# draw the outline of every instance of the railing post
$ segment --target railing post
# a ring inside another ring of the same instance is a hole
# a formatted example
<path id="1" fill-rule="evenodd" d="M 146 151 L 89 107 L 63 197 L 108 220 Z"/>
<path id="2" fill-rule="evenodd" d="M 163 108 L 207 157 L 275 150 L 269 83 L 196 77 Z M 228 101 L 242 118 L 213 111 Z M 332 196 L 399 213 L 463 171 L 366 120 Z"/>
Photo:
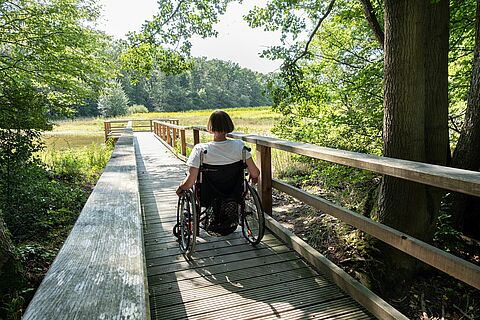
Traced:
<path id="1" fill-rule="evenodd" d="M 199 143 L 200 141 L 199 130 L 197 129 L 193 129 L 193 144 L 195 145 Z"/>
<path id="2" fill-rule="evenodd" d="M 181 129 L 180 131 L 181 145 L 181 154 L 184 156 L 186 156 L 186 140 L 185 129 Z"/>
<path id="3" fill-rule="evenodd" d="M 271 148 L 257 144 L 256 146 L 257 160 L 261 172 L 259 177 L 258 188 L 259 193 L 263 206 L 263 208 L 268 215 L 272 215 L 272 182 L 271 159 Z"/>
<path id="4" fill-rule="evenodd" d="M 110 130 L 110 122 L 106 121 L 104 121 L 105 138 L 105 141 L 109 140 L 108 139 L 108 134 Z"/>
<path id="5" fill-rule="evenodd" d="M 150 132 L 153 132 L 153 120 L 150 119 Z"/>
<path id="6" fill-rule="evenodd" d="M 167 138 L 166 140 L 168 145 L 171 145 L 171 134 L 170 130 L 171 131 L 169 127 L 166 126 L 166 138 Z"/>
<path id="7" fill-rule="evenodd" d="M 176 128 L 172 128 L 172 138 L 171 142 L 173 143 L 171 145 L 174 149 L 176 146 L 177 130 Z"/>

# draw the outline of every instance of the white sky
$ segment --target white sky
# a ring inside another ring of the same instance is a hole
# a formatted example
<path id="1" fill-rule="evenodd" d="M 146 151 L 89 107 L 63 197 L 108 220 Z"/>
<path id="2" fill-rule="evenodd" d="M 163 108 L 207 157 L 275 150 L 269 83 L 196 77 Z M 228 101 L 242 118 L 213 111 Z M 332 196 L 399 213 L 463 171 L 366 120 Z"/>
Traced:
<path id="1" fill-rule="evenodd" d="M 233 3 L 229 4 L 226 14 L 222 16 L 220 21 L 214 28 L 220 33 L 217 38 L 202 39 L 198 37 L 193 39 L 192 55 L 197 57 L 204 56 L 210 59 L 214 58 L 233 61 L 246 68 L 265 73 L 277 70 L 280 65 L 280 61 L 273 61 L 259 57 L 259 53 L 267 47 L 281 43 L 279 33 L 265 32 L 260 29 L 251 29 L 242 18 L 255 4 L 261 6 L 265 2 L 260 0 L 244 0 L 243 4 Z M 149 20 L 157 11 L 157 0 L 98 0 L 103 6 L 103 18 L 99 26 L 109 34 L 117 38 L 125 38 L 125 34 L 130 31 L 138 31 L 145 20 Z"/>

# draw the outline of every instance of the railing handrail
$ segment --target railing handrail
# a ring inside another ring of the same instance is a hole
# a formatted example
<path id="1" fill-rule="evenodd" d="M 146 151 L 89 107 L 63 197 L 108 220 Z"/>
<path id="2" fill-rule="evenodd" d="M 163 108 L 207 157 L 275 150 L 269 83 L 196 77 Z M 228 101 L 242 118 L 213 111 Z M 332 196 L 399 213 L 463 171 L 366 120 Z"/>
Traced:
<path id="1" fill-rule="evenodd" d="M 36 292 L 22 319 L 150 319 L 147 276 L 143 243 L 143 234 L 133 133 L 130 124 L 118 141 L 106 167 L 80 214 L 68 237 Z"/>
<path id="2" fill-rule="evenodd" d="M 336 149 L 253 134 L 246 134 L 238 132 L 232 132 L 226 136 L 255 144 L 257 148 L 257 160 L 260 164 L 261 174 L 259 185 L 259 192 L 267 214 L 271 212 L 271 189 L 275 188 L 290 195 L 351 225 L 448 274 L 478 289 L 480 288 L 480 267 L 417 239 L 367 218 L 350 210 L 343 208 L 275 179 L 271 178 L 271 166 L 270 149 L 272 148 L 334 163 L 371 171 L 437 187 L 480 197 L 480 173 L 472 171 L 436 165 Z M 205 126 L 187 126 L 173 125 L 167 122 L 155 121 L 159 125 L 171 129 L 182 131 L 193 130 L 197 137 L 194 144 L 199 142 L 198 131 L 208 132 Z M 170 138 L 169 147 L 175 153 L 173 142 Z M 182 152 L 181 159 L 185 160 L 186 153 Z M 164 137 L 170 137 L 170 132 L 164 134 Z"/>
<path id="3" fill-rule="evenodd" d="M 238 132 L 233 132 L 227 135 L 232 138 L 244 140 L 244 141 L 276 149 L 331 162 L 400 178 L 449 190 L 480 197 L 480 172 L 473 171 L 400 159 L 392 158 L 330 148 L 307 143 L 297 142 L 253 134 L 246 134 Z M 198 130 L 207 132 L 206 126 L 193 126 L 184 128 Z"/>

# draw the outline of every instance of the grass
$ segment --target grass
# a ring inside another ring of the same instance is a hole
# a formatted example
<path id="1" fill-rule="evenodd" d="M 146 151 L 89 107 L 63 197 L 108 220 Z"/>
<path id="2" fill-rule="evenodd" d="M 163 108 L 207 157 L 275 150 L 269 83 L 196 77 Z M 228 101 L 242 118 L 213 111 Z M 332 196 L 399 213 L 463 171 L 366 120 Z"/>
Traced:
<path id="1" fill-rule="evenodd" d="M 104 130 L 103 123 L 105 119 L 101 118 L 81 118 L 83 119 L 65 120 L 56 122 L 52 131 L 43 133 L 44 140 L 48 149 L 63 150 L 73 148 L 80 148 L 88 145 L 92 143 L 102 143 L 104 139 Z M 257 107 L 253 108 L 239 108 L 225 109 L 230 115 L 236 126 L 236 131 L 247 133 L 254 133 L 264 135 L 271 135 L 271 129 L 276 122 L 280 119 L 280 114 L 272 111 L 270 107 Z M 114 118 L 109 118 L 109 120 L 121 120 L 125 119 L 140 120 L 145 120 L 167 118 L 179 119 L 179 124 L 187 126 L 194 125 L 201 125 L 206 126 L 210 115 L 214 109 L 208 109 L 206 110 L 199 110 L 179 112 L 163 112 L 141 113 Z M 203 140 L 207 141 L 211 138 L 206 134 Z"/>

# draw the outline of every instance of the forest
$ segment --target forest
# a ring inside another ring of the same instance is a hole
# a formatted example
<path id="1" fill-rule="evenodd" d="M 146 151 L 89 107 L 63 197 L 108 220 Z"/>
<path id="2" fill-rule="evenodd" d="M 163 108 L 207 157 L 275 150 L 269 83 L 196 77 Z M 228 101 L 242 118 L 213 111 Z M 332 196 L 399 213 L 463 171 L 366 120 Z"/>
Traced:
<path id="1" fill-rule="evenodd" d="M 251 28 L 280 31 L 282 45 L 265 49 L 261 56 L 284 61 L 280 71 L 266 76 L 241 67 L 237 63 L 191 57 L 191 36 L 211 37 L 216 35 L 215 24 L 233 0 L 172 0 L 159 2 L 157 13 L 138 30 L 133 30 L 126 41 L 116 41 L 94 27 L 101 14 L 96 0 L 0 0 L 0 292 L 1 300 L 0 318 L 18 319 L 69 231 L 109 157 L 111 146 L 106 145 L 84 151 L 83 155 L 65 153 L 46 160 L 38 156 L 44 148 L 42 133 L 51 130 L 56 120 L 77 117 L 113 117 L 135 112 L 174 111 L 271 105 L 282 116 L 271 132 L 281 138 L 341 149 L 480 172 L 480 4 L 480 0 L 357 0 L 270 0 L 252 9 L 244 18 Z M 368 204 L 358 200 L 351 206 L 361 208 L 363 215 L 428 243 L 432 243 L 478 265 L 480 252 L 480 199 L 386 176 L 377 176 L 313 160 L 297 159 L 302 164 L 297 168 L 286 168 L 284 175 L 303 189 L 328 185 L 355 193 L 358 199 L 370 199 Z M 365 274 L 364 283 L 392 301 L 419 295 L 419 275 L 425 287 L 430 281 L 430 269 L 388 246 L 368 238 L 359 249 L 364 255 L 360 268 L 379 268 L 385 272 Z M 480 316 L 480 299 L 478 290 L 442 277 L 433 288 L 424 289 L 433 296 L 440 296 L 438 304 L 431 307 L 432 316 L 441 318 L 445 308 L 452 318 L 476 318 Z M 423 313 L 414 308 L 408 316 L 421 319 Z"/>
<path id="2" fill-rule="evenodd" d="M 271 105 L 271 100 L 267 92 L 267 82 L 268 76 L 245 68 L 241 68 L 238 64 L 229 61 L 215 60 L 208 60 L 204 58 L 191 58 L 191 68 L 177 75 L 165 73 L 160 70 L 153 70 L 149 76 L 132 74 L 124 70 L 120 70 L 120 74 L 103 92 L 102 97 L 112 96 L 112 92 L 116 92 L 113 96 L 123 97 L 125 109 L 123 115 L 127 110 L 127 106 L 145 106 L 144 112 L 150 112 L 197 110 L 215 108 L 251 107 Z M 123 114 L 111 114 L 106 110 L 99 109 L 98 101 L 90 101 L 90 103 L 75 106 L 75 117 L 87 117 L 103 115 L 110 116 Z"/>

